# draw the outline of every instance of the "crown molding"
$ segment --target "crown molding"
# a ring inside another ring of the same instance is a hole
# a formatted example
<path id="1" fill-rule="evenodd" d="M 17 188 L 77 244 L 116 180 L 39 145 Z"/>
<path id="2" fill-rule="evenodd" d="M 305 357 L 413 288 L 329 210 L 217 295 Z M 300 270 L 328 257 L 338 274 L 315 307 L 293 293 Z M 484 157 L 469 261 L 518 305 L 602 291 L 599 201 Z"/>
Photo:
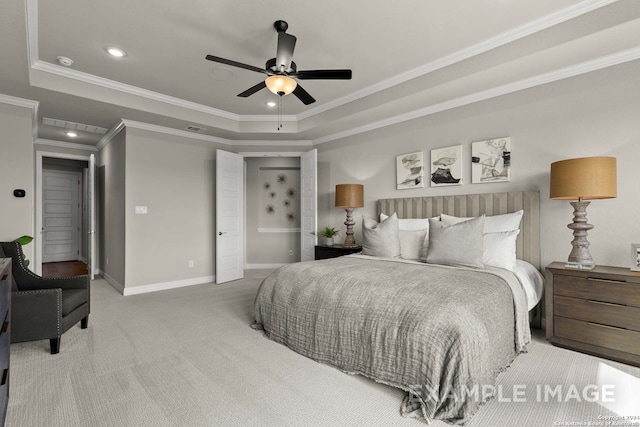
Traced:
<path id="1" fill-rule="evenodd" d="M 329 135 L 313 140 L 313 145 L 317 145 L 404 122 L 444 111 L 527 89 L 580 75 L 632 61 L 640 59 L 640 47 L 630 49 L 578 64 L 492 88 L 409 112 Z"/>
<path id="2" fill-rule="evenodd" d="M 476 44 L 418 67 L 377 83 L 345 96 L 313 108 L 297 115 L 299 121 L 325 112 L 408 81 L 465 60 L 544 30 L 616 2 L 620 0 L 586 0 L 582 2 L 525 24 Z"/>
<path id="3" fill-rule="evenodd" d="M 98 150 L 97 146 L 69 142 L 37 138 L 35 141 L 35 144 L 65 148 L 74 149 L 93 152 L 97 152 Z"/>
<path id="4" fill-rule="evenodd" d="M 236 121 L 241 120 L 239 115 L 215 108 L 152 91 L 90 74 L 39 60 L 31 64 L 32 69 L 55 75 L 79 81 L 89 84 L 129 94 L 183 108 L 208 114 L 219 117 Z"/>
<path id="5" fill-rule="evenodd" d="M 230 145 L 237 146 L 284 146 L 307 147 L 313 147 L 313 141 L 309 140 L 233 140 Z"/>
<path id="6" fill-rule="evenodd" d="M 123 130 L 125 126 L 123 121 L 121 119 L 117 124 L 108 131 L 100 140 L 96 146 L 97 149 L 100 150 L 105 146 L 109 144 L 114 137 L 121 131 Z"/>
<path id="7" fill-rule="evenodd" d="M 19 107 L 28 108 L 35 110 L 39 107 L 39 102 L 23 98 L 16 97 L 8 95 L 0 94 L 0 103 L 11 105 Z"/>
<path id="8" fill-rule="evenodd" d="M 123 126 L 131 128 L 151 131 L 163 134 L 171 135 L 213 143 L 218 143 L 228 145 L 233 145 L 233 141 L 228 139 L 205 135 L 172 128 L 125 119 L 122 119 Z"/>
<path id="9" fill-rule="evenodd" d="M 37 137 L 38 129 L 38 114 L 39 102 L 27 99 L 12 96 L 8 95 L 0 94 L 0 103 L 25 108 L 31 109 L 32 115 L 32 134 L 34 141 Z"/>
<path id="10" fill-rule="evenodd" d="M 283 117 L 283 121 L 298 122 L 373 94 L 442 68 L 470 58 L 522 38 L 616 2 L 620 0 L 585 0 L 579 3 L 525 24 L 472 46 L 362 89 L 353 93 L 298 114 Z M 26 0 L 27 34 L 30 64 L 33 69 L 121 92 L 141 97 L 239 122 L 267 122 L 279 120 L 274 116 L 262 115 L 240 115 L 233 113 L 111 80 L 39 60 L 38 35 L 38 0 Z"/>

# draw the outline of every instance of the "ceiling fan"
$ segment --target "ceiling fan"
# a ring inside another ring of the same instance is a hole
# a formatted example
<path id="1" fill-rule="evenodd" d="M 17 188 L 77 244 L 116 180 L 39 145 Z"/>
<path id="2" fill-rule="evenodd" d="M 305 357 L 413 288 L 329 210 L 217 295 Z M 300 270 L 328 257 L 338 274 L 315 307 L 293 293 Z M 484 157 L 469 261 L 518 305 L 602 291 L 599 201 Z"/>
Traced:
<path id="1" fill-rule="evenodd" d="M 301 80 L 350 80 L 353 72 L 349 69 L 307 70 L 297 70 L 296 63 L 292 61 L 293 54 L 296 42 L 296 37 L 286 33 L 288 26 L 287 22 L 279 20 L 273 24 L 278 34 L 276 57 L 267 61 L 264 69 L 207 54 L 206 59 L 212 61 L 261 73 L 268 76 L 265 80 L 239 94 L 238 97 L 247 97 L 266 87 L 275 94 L 282 96 L 292 93 L 306 105 L 312 104 L 316 100 L 297 83 L 296 79 Z"/>

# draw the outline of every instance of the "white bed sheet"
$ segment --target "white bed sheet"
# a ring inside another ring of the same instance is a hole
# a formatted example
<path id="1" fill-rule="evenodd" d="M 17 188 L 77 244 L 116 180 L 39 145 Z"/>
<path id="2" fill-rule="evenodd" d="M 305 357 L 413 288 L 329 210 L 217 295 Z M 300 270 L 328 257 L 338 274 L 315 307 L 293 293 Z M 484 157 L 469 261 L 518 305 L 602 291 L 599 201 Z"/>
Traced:
<path id="1" fill-rule="evenodd" d="M 527 299 L 528 309 L 530 312 L 539 303 L 543 295 L 544 281 L 542 274 L 538 270 L 538 269 L 531 264 L 523 260 L 517 259 L 514 271 L 515 274 L 520 281 L 525 291 Z"/>

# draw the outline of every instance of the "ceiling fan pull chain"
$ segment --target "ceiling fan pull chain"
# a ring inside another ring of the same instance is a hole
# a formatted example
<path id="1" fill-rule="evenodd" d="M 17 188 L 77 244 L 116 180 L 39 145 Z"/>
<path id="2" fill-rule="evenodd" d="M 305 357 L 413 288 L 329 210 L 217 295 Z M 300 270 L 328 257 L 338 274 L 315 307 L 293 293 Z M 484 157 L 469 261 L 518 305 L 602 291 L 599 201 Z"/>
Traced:
<path id="1" fill-rule="evenodd" d="M 279 96 L 278 99 L 278 126 L 277 130 L 279 131 L 282 127 L 282 96 Z"/>

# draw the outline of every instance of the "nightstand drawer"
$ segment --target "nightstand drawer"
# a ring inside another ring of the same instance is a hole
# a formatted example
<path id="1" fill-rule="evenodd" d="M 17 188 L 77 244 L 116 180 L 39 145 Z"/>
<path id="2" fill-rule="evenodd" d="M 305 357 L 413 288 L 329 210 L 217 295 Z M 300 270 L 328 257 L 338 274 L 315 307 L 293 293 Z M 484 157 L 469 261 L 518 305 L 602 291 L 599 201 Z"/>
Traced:
<path id="1" fill-rule="evenodd" d="M 633 330 L 640 332 L 640 308 L 617 304 L 555 295 L 554 300 L 554 314 L 562 317 L 608 325 Z"/>
<path id="2" fill-rule="evenodd" d="M 640 287 L 638 284 L 619 281 L 595 278 L 563 275 L 554 275 L 554 295 L 560 295 L 577 298 L 599 301 L 622 304 L 640 307 Z"/>
<path id="3" fill-rule="evenodd" d="M 589 344 L 633 354 L 640 355 L 640 332 L 629 330 L 566 318 L 558 316 L 554 316 L 554 332 L 555 336 Z"/>

